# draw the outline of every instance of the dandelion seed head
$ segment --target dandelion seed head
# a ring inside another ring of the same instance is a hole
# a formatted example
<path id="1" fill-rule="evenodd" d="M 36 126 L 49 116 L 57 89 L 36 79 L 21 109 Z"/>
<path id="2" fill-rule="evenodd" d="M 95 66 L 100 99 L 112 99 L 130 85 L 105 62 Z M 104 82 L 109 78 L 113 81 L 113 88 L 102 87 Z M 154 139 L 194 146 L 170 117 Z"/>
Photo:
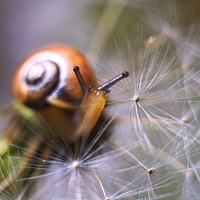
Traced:
<path id="1" fill-rule="evenodd" d="M 184 63 L 181 67 L 183 71 L 183 72 L 187 72 L 189 69 L 190 68 L 189 65 L 185 64 Z"/>
<path id="2" fill-rule="evenodd" d="M 150 36 L 148 40 L 149 45 L 150 44 L 152 44 L 156 41 L 156 37 Z"/>
<path id="3" fill-rule="evenodd" d="M 77 169 L 78 168 L 80 167 L 80 163 L 79 162 L 75 160 L 74 162 L 73 160 L 72 167 Z"/>
<path id="4" fill-rule="evenodd" d="M 169 25 L 164 23 L 165 25 L 163 27 L 163 33 L 170 37 L 170 38 L 174 38 L 174 39 L 179 37 L 179 32 L 175 29 L 173 28 Z"/>
<path id="5" fill-rule="evenodd" d="M 148 173 L 151 174 L 153 173 L 153 169 L 148 169 Z"/>
<path id="6" fill-rule="evenodd" d="M 188 119 L 185 117 L 184 116 L 181 120 L 181 122 L 186 123 L 188 122 Z"/>
<path id="7" fill-rule="evenodd" d="M 139 100 L 139 98 L 136 94 L 133 98 L 134 102 L 138 102 Z"/>

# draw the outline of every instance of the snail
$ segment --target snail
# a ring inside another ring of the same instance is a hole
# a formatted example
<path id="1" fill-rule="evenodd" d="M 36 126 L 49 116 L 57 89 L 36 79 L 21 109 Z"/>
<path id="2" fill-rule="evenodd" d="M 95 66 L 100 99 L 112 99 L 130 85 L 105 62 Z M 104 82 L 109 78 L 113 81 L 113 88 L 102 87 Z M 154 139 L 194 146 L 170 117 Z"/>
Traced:
<path id="1" fill-rule="evenodd" d="M 62 45 L 50 45 L 34 52 L 23 61 L 16 70 L 12 82 L 12 90 L 15 100 L 33 109 L 41 109 L 46 105 L 52 105 L 67 110 L 73 109 L 74 111 L 72 123 L 73 128 L 69 131 L 73 133 L 73 137 L 71 137 L 70 142 L 76 141 L 79 138 L 88 136 L 96 123 L 106 103 L 106 94 L 109 93 L 109 88 L 116 83 L 129 75 L 128 72 L 124 72 L 101 86 L 97 87 L 97 81 L 91 65 L 84 55 L 71 47 Z M 79 104 L 79 106 L 75 105 Z"/>

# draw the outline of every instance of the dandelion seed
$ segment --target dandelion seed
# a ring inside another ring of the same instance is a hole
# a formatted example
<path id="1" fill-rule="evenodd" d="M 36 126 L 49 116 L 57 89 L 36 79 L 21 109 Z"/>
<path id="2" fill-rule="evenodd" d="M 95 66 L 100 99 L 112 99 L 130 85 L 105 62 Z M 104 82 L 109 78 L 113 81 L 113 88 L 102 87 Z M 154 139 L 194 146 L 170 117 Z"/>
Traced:
<path id="1" fill-rule="evenodd" d="M 151 174 L 153 173 L 153 170 L 152 169 L 148 169 L 148 173 Z"/>
<path id="2" fill-rule="evenodd" d="M 184 123 L 187 123 L 188 121 L 188 119 L 184 117 L 180 120 Z"/>
<path id="3" fill-rule="evenodd" d="M 139 100 L 138 96 L 134 96 L 133 99 L 135 102 L 138 102 Z"/>
<path id="4" fill-rule="evenodd" d="M 95 65 L 94 70 L 100 84 L 110 79 L 123 71 L 129 71 L 130 77 L 112 88 L 106 105 L 90 137 L 77 141 L 79 152 L 75 155 L 73 147 L 64 136 L 71 124 L 66 120 L 71 116 L 68 112 L 60 118 L 62 110 L 48 114 L 50 121 L 45 116 L 43 112 L 27 109 L 16 104 L 1 112 L 0 131 L 3 132 L 0 144 L 4 145 L 0 150 L 0 199 L 61 199 L 96 200 L 169 199 L 198 199 L 200 195 L 199 189 L 200 181 L 200 89 L 200 72 L 199 67 L 200 61 L 199 32 L 196 23 L 183 28 L 179 25 L 177 3 L 173 2 L 162 4 L 158 2 L 151 3 L 146 1 L 120 1 L 108 1 L 101 11 L 102 15 L 95 30 L 90 44 L 86 53 Z M 143 26 L 138 32 L 138 24 Z M 99 48 L 93 44 L 99 42 Z"/>
<path id="5" fill-rule="evenodd" d="M 72 166 L 74 168 L 79 168 L 79 162 L 77 161 L 73 161 Z"/>

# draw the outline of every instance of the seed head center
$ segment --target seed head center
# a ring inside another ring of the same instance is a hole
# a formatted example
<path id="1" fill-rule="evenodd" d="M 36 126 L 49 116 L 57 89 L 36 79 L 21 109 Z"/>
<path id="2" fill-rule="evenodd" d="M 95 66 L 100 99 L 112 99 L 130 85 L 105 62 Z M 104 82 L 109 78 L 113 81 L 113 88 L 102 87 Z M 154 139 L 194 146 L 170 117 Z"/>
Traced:
<path id="1" fill-rule="evenodd" d="M 139 99 L 137 95 L 136 94 L 133 98 L 134 101 L 137 102 L 139 101 Z"/>
<path id="2" fill-rule="evenodd" d="M 79 162 L 75 160 L 74 162 L 73 160 L 72 167 L 77 169 L 79 166 Z"/>

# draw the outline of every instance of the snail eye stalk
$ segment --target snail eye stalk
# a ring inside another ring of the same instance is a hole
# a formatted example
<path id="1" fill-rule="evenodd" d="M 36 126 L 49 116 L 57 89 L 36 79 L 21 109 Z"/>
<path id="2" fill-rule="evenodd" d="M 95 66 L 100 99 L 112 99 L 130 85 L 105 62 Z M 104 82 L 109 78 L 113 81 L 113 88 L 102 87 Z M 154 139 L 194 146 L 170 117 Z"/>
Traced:
<path id="1" fill-rule="evenodd" d="M 124 72 L 116 77 L 105 83 L 97 88 L 97 90 L 101 90 L 105 92 L 106 93 L 110 91 L 108 89 L 117 83 L 121 80 L 129 76 L 129 73 L 126 71 L 124 71 Z M 78 66 L 75 66 L 73 69 L 75 73 L 81 87 L 83 94 L 91 88 L 93 86 L 88 86 L 84 79 L 83 78 L 81 74 Z"/>
<path id="2" fill-rule="evenodd" d="M 103 90 L 104 92 L 108 91 L 108 89 L 117 83 L 121 80 L 129 76 L 129 73 L 126 71 L 124 71 L 124 72 L 111 80 L 98 87 L 98 90 Z"/>

